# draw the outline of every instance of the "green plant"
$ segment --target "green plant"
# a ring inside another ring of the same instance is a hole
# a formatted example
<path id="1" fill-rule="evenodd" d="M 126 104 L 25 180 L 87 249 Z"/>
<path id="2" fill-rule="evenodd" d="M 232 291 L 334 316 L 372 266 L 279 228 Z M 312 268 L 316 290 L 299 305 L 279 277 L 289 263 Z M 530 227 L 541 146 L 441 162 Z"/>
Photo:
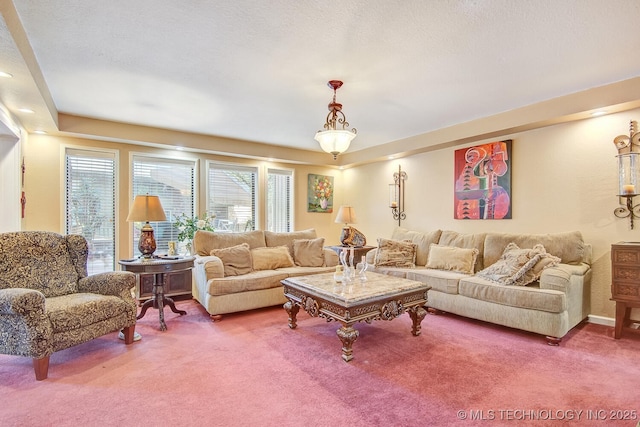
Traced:
<path id="1" fill-rule="evenodd" d="M 178 238 L 179 242 L 190 242 L 192 241 L 197 230 L 214 231 L 213 222 L 215 218 L 215 214 L 209 215 L 205 213 L 200 218 L 196 216 L 192 218 L 184 214 L 178 215 L 175 219 L 174 224 L 179 231 Z"/>

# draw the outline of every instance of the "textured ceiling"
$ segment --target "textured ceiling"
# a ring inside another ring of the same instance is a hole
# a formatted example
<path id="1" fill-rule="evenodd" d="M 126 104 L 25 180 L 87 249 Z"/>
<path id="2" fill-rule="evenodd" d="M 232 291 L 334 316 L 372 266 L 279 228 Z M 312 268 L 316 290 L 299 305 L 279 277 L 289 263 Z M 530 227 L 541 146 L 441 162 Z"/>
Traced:
<path id="1" fill-rule="evenodd" d="M 360 150 L 606 84 L 640 76 L 640 0 L 456 0 L 357 0 L 353 1 L 281 0 L 188 1 L 124 0 L 15 0 L 13 4 L 42 74 L 39 90 L 48 90 L 57 112 L 73 115 L 314 150 L 319 150 L 313 134 L 322 127 L 332 93 L 325 83 L 332 78 L 345 81 L 337 96 L 351 125 L 359 131 L 350 151 Z M 15 57 L 14 31 L 2 26 L 0 68 L 26 69 Z M 1 101 L 9 108 L 16 107 L 15 89 L 8 95 L 6 79 L 0 82 Z"/>

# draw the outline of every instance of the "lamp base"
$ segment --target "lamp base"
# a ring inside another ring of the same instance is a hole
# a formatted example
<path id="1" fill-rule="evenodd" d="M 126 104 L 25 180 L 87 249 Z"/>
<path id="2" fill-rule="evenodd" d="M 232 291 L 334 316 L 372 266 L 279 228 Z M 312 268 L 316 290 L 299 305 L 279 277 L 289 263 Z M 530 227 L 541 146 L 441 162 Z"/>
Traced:
<path id="1" fill-rule="evenodd" d="M 140 237 L 138 245 L 138 248 L 141 253 L 143 258 L 151 258 L 156 250 L 157 248 L 156 242 L 154 236 L 154 231 L 148 221 L 142 228 Z"/>
<path id="2" fill-rule="evenodd" d="M 357 247 L 366 245 L 366 238 L 363 233 L 353 227 L 349 226 L 345 226 L 342 230 L 340 238 L 340 241 L 343 246 L 357 246 Z"/>

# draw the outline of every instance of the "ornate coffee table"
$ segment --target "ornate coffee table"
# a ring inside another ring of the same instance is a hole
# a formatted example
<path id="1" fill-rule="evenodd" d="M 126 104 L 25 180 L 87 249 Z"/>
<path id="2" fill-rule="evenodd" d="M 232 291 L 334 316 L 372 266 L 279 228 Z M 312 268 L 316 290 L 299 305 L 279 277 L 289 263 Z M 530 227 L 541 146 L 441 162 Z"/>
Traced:
<path id="1" fill-rule="evenodd" d="M 288 278 L 282 281 L 285 295 L 288 299 L 284 306 L 289 315 L 289 327 L 294 330 L 297 325 L 297 314 L 301 306 L 310 316 L 326 318 L 327 322 L 338 321 L 343 325 L 336 332 L 342 343 L 342 360 L 349 362 L 353 357 L 352 346 L 360 333 L 352 327 L 355 323 L 363 321 L 369 323 L 374 320 L 392 320 L 407 311 L 413 322 L 411 333 L 415 336 L 420 335 L 422 321 L 426 314 L 427 292 L 432 287 L 421 282 L 381 274 L 366 272 L 367 281 L 355 280 L 349 284 L 343 284 L 335 281 L 332 273 Z"/>

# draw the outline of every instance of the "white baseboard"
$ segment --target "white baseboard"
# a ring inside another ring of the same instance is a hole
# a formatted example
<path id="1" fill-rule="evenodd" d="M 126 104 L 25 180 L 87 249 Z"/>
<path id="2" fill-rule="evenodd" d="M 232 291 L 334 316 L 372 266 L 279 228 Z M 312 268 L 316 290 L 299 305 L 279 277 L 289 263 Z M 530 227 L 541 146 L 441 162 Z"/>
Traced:
<path id="1" fill-rule="evenodd" d="M 615 325 L 615 319 L 613 318 L 601 316 L 593 315 L 589 315 L 587 319 L 588 322 L 591 323 L 608 326 L 614 327 Z"/>

